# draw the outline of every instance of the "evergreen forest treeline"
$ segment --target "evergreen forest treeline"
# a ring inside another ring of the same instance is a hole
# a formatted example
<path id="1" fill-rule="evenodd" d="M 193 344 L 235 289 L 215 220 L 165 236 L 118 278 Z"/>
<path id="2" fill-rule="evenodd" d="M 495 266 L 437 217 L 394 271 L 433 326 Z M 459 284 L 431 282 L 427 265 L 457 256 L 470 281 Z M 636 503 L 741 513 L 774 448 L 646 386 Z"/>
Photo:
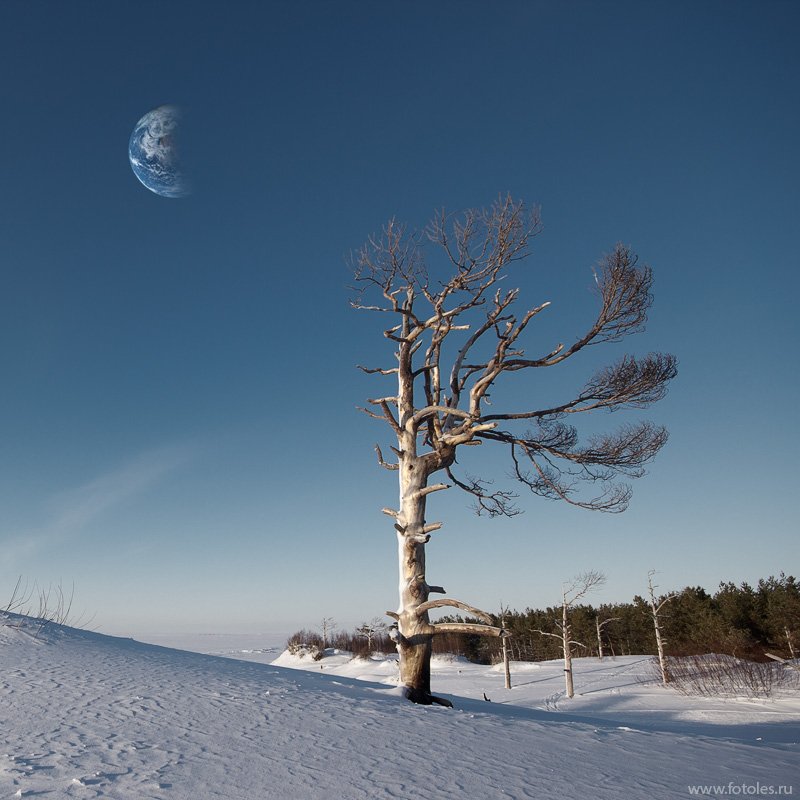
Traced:
<path id="1" fill-rule="evenodd" d="M 686 656 L 718 653 L 764 662 L 766 651 L 785 658 L 800 657 L 800 586 L 794 576 L 781 575 L 762 579 L 755 586 L 722 582 L 714 595 L 699 587 L 685 587 L 663 606 L 659 618 L 667 656 Z M 632 602 L 597 605 L 581 604 L 570 609 L 572 639 L 581 644 L 573 649 L 573 656 L 598 656 L 597 622 L 601 623 L 603 655 L 656 654 L 656 644 L 649 599 L 637 595 Z M 549 660 L 561 657 L 561 641 L 546 633 L 559 634 L 560 605 L 541 609 L 509 610 L 502 617 L 494 614 L 494 624 L 505 626 L 511 635 L 506 641 L 512 660 L 527 661 Z M 338 631 L 325 642 L 318 634 L 300 630 L 289 639 L 289 646 L 311 645 L 318 648 L 332 646 L 366 656 L 371 652 L 393 653 L 396 647 L 383 630 L 374 629 L 368 643 L 363 634 Z M 478 663 L 495 663 L 502 659 L 500 639 L 449 633 L 434 637 L 434 652 L 460 655 Z M 465 621 L 461 616 L 446 616 L 439 621 Z M 657 604 L 666 598 L 666 594 L 655 599 Z"/>
<path id="2" fill-rule="evenodd" d="M 800 655 L 800 586 L 794 577 L 781 573 L 779 577 L 760 579 L 757 585 L 722 583 L 713 595 L 700 587 L 685 587 L 662 607 L 658 616 L 667 655 L 680 656 L 720 653 L 758 661 L 766 660 L 765 651 L 790 659 Z M 569 611 L 573 640 L 583 645 L 574 647 L 574 656 L 598 656 L 597 622 L 611 621 L 600 627 L 604 655 L 656 654 L 656 643 L 649 599 L 637 595 L 632 602 L 598 605 L 584 604 L 575 606 Z M 560 606 L 506 612 L 503 625 L 512 633 L 507 642 L 512 660 L 538 661 L 561 657 L 561 641 L 538 631 L 557 634 L 562 611 Z M 500 657 L 501 646 L 498 640 L 475 636 L 435 636 L 434 643 L 436 652 L 455 652 L 480 663 L 495 663 Z M 655 600 L 659 604 L 668 595 L 663 595 Z M 495 616 L 496 624 L 501 624 L 500 616 Z"/>

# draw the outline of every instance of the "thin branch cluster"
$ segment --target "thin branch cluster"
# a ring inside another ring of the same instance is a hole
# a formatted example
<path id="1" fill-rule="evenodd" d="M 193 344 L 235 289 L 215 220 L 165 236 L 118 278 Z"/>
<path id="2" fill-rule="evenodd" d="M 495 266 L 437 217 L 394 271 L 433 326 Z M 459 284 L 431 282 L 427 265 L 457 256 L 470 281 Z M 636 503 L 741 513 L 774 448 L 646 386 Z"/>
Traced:
<path id="1" fill-rule="evenodd" d="M 490 390 L 510 373 L 556 366 L 591 346 L 617 341 L 644 328 L 652 301 L 652 273 L 626 245 L 618 244 L 594 269 L 598 307 L 597 316 L 574 341 L 556 343 L 539 353 L 527 353 L 522 344 L 529 325 L 551 305 L 547 301 L 521 312 L 515 310 L 520 291 L 500 286 L 510 267 L 528 256 L 531 242 L 541 229 L 540 213 L 509 197 L 501 198 L 488 209 L 474 209 L 456 217 L 440 211 L 422 233 L 410 233 L 393 220 L 386 225 L 381 236 L 371 238 L 353 257 L 357 293 L 352 306 L 389 316 L 383 335 L 394 345 L 395 364 L 360 368 L 368 374 L 398 375 L 399 394 L 371 399 L 365 413 L 387 423 L 395 434 L 412 433 L 425 450 L 426 475 L 442 470 L 454 485 L 473 496 L 478 514 L 514 515 L 516 494 L 480 477 L 455 475 L 456 448 L 490 441 L 507 446 L 514 478 L 535 494 L 591 509 L 614 512 L 625 510 L 632 494 L 629 486 L 615 482 L 618 477 L 637 478 L 667 440 L 666 428 L 644 421 L 626 424 L 614 431 L 582 442 L 570 420 L 585 412 L 645 408 L 662 398 L 676 371 L 676 358 L 667 354 L 628 355 L 595 373 L 577 394 L 554 406 L 538 407 L 532 398 L 522 410 L 495 411 L 489 404 Z M 429 246 L 442 256 L 447 267 L 445 280 L 436 280 L 423 257 Z M 387 461 L 377 446 L 379 463 L 387 469 L 397 469 L 398 463 Z M 588 494 L 580 488 L 596 485 Z"/>
<path id="2" fill-rule="evenodd" d="M 86 627 L 94 618 L 86 619 L 84 615 L 74 619 L 72 612 L 75 590 L 74 583 L 68 593 L 60 583 L 56 585 L 40 586 L 35 581 L 32 585 L 20 576 L 15 585 L 10 598 L 5 607 L 0 608 L 0 626 L 22 627 L 30 617 L 35 626 L 35 637 L 50 625 L 60 625 L 74 627 Z"/>

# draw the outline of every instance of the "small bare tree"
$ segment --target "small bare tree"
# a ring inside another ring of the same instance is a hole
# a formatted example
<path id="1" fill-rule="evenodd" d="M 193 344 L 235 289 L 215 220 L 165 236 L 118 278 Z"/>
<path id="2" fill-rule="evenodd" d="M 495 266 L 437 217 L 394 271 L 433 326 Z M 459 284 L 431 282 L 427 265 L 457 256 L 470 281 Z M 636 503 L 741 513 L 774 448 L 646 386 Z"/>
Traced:
<path id="1" fill-rule="evenodd" d="M 598 615 L 595 620 L 596 624 L 596 631 L 598 647 L 598 659 L 602 662 L 604 655 L 603 643 L 602 636 L 602 629 L 612 622 L 621 619 L 617 617 L 612 618 L 608 618 L 601 622 Z"/>
<path id="2" fill-rule="evenodd" d="M 502 636 L 502 655 L 504 667 L 504 683 L 505 689 L 511 689 L 510 656 L 508 642 L 509 636 Z M 509 609 L 501 604 L 501 625 L 504 630 L 506 626 L 505 622 Z"/>
<path id="3" fill-rule="evenodd" d="M 663 685 L 666 685 L 670 680 L 670 674 L 665 655 L 664 648 L 666 641 L 663 636 L 660 624 L 659 616 L 664 606 L 670 601 L 677 597 L 677 593 L 671 593 L 665 596 L 658 601 L 655 595 L 655 589 L 659 587 L 653 585 L 652 580 L 655 570 L 648 571 L 648 588 L 650 603 L 651 615 L 654 627 L 660 671 Z"/>
<path id="4" fill-rule="evenodd" d="M 568 583 L 562 584 L 562 616 L 560 621 L 556 620 L 555 624 L 559 631 L 557 634 L 540 630 L 538 632 L 543 635 L 554 637 L 561 641 L 564 662 L 565 686 L 567 697 L 572 698 L 574 694 L 574 685 L 572 665 L 572 645 L 586 647 L 583 643 L 572 640 L 572 629 L 569 620 L 570 609 L 591 590 L 604 584 L 606 579 L 603 573 L 595 571 L 588 571 L 578 575 Z"/>
<path id="5" fill-rule="evenodd" d="M 447 630 L 501 636 L 488 614 L 454 599 L 429 600 L 430 593 L 444 593 L 444 588 L 427 583 L 425 545 L 443 523 L 426 521 L 426 501 L 431 494 L 455 486 L 471 495 L 478 513 L 516 515 L 514 492 L 493 488 L 487 479 L 456 473 L 458 449 L 488 443 L 507 447 L 514 477 L 537 495 L 590 509 L 612 512 L 624 511 L 630 497 L 630 487 L 613 482 L 617 476 L 639 477 L 667 439 L 666 429 L 642 420 L 581 443 L 576 429 L 565 421 L 593 411 L 642 408 L 662 398 L 677 366 L 673 356 L 655 353 L 639 358 L 629 355 L 595 373 L 577 393 L 563 402 L 537 404 L 529 397 L 521 409 L 489 408 L 492 389 L 510 375 L 558 366 L 594 345 L 615 342 L 643 328 L 651 302 L 652 274 L 626 246 L 618 245 L 595 268 L 593 284 L 600 304 L 595 320 L 570 343 L 548 346 L 542 354 L 527 356 L 521 342 L 530 324 L 551 305 L 546 301 L 519 314 L 513 309 L 520 290 L 501 288 L 508 270 L 527 256 L 532 238 L 541 230 L 538 211 L 527 212 L 523 204 L 506 196 L 487 209 L 470 210 L 457 218 L 439 212 L 423 233 L 409 234 L 392 220 L 378 237 L 371 238 L 353 258 L 358 294 L 352 306 L 389 317 L 384 336 L 393 346 L 395 364 L 361 368 L 365 373 L 393 378 L 397 388 L 370 399 L 364 413 L 387 424 L 396 442 L 390 448 L 397 460 L 386 460 L 379 444 L 375 448 L 380 466 L 399 474 L 399 508 L 382 510 L 393 519 L 399 545 L 400 600 L 393 634 L 399 650 L 401 679 L 407 698 L 420 703 L 441 702 L 429 691 L 432 637 Z M 443 606 L 456 607 L 487 623 L 431 623 L 428 612 Z M 439 275 L 424 262 L 423 243 L 431 243 L 445 266 Z M 587 496 L 578 491 L 583 484 L 603 489 Z M 432 479 L 439 473 L 449 482 Z"/>
<path id="6" fill-rule="evenodd" d="M 331 636 L 333 632 L 338 626 L 332 617 L 324 617 L 321 622 L 319 628 L 322 634 L 322 641 L 323 649 L 328 647 L 328 645 L 331 641 Z"/>
<path id="7" fill-rule="evenodd" d="M 367 648 L 372 652 L 373 641 L 376 637 L 387 632 L 388 626 L 380 617 L 375 617 L 367 622 L 363 622 L 360 626 L 355 629 L 355 633 L 360 637 L 367 639 Z"/>
<path id="8" fill-rule="evenodd" d="M 796 657 L 796 653 L 792 634 L 788 627 L 789 626 L 784 626 L 784 631 L 788 646 L 788 650 L 790 654 L 790 658 L 794 660 Z"/>

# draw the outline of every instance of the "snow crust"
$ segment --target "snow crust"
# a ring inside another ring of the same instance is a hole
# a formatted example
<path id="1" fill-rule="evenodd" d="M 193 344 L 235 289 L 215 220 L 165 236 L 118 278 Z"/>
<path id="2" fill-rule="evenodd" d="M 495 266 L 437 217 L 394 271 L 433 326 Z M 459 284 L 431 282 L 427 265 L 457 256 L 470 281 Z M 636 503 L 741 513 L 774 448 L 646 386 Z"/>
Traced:
<path id="1" fill-rule="evenodd" d="M 576 661 L 576 697 L 568 702 L 559 691 L 560 666 L 557 662 L 513 667 L 514 689 L 504 690 L 502 671 L 457 660 L 437 659 L 434 665 L 434 690 L 453 699 L 456 709 L 414 706 L 399 698 L 392 660 L 355 660 L 340 652 L 316 662 L 282 653 L 274 664 L 258 662 L 275 656 L 251 647 L 225 657 L 180 651 L 53 625 L 39 633 L 26 619 L 12 618 L 13 624 L 0 627 L 0 797 L 208 798 L 385 800 L 412 797 L 427 800 L 518 798 L 671 798 L 692 796 L 689 786 L 725 785 L 800 786 L 800 700 L 789 696 L 767 701 L 722 701 L 682 697 L 658 686 L 641 684 L 643 658 Z"/>

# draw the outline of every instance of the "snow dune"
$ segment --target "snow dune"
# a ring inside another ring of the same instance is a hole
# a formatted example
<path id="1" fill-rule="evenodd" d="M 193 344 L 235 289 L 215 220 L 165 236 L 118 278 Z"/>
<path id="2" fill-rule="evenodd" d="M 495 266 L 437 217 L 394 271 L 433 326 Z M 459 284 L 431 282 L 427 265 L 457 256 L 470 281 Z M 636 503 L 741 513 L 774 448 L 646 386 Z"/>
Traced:
<path id="1" fill-rule="evenodd" d="M 628 691 L 610 663 L 593 699 L 588 692 L 566 708 L 553 684 L 551 711 L 541 709 L 521 687 L 503 695 L 502 676 L 488 669 L 455 662 L 438 666 L 434 679 L 438 692 L 452 696 L 458 708 L 416 707 L 400 699 L 392 685 L 391 665 L 363 663 L 373 680 L 358 680 L 359 666 L 342 658 L 338 667 L 306 661 L 307 671 L 244 660 L 180 651 L 53 625 L 36 637 L 31 621 L 11 616 L 0 630 L 0 797 L 142 798 L 268 800 L 419 798 L 423 800 L 518 798 L 674 798 L 691 796 L 690 786 L 744 784 L 771 787 L 800 785 L 800 704 L 794 699 L 758 703 L 751 726 L 741 704 L 732 704 L 733 724 L 681 716 L 673 704 L 674 696 L 658 688 Z M 451 695 L 461 688 L 474 696 L 481 684 L 491 686 L 493 702 Z M 553 666 L 540 668 L 544 683 L 552 679 Z M 652 697 L 670 700 L 662 712 Z M 537 681 L 538 673 L 532 669 L 523 680 Z M 678 698 L 685 707 L 694 701 Z"/>

